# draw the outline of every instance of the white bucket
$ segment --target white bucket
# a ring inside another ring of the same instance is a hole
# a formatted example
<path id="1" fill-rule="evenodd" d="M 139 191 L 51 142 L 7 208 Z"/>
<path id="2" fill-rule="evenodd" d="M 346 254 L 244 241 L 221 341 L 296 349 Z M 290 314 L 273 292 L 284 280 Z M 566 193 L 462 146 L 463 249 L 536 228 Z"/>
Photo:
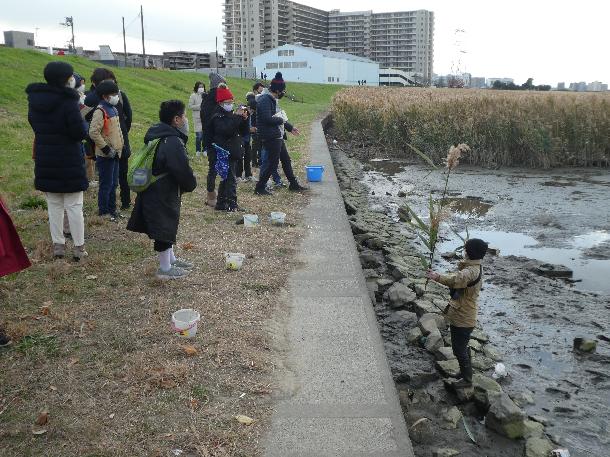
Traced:
<path id="1" fill-rule="evenodd" d="M 286 214 L 282 212 L 271 212 L 270 215 L 270 220 L 272 225 L 283 225 L 285 221 Z"/>
<path id="2" fill-rule="evenodd" d="M 240 253 L 225 253 L 226 265 L 227 269 L 231 270 L 236 271 L 240 269 L 246 256 Z"/>
<path id="3" fill-rule="evenodd" d="M 259 219 L 258 215 L 250 214 L 246 214 L 243 216 L 244 226 L 247 227 L 253 227 L 258 225 L 259 223 Z"/>
<path id="4" fill-rule="evenodd" d="M 197 331 L 197 325 L 200 320 L 200 313 L 192 309 L 180 309 L 172 314 L 172 325 L 173 329 L 180 337 L 191 338 L 195 336 Z"/>

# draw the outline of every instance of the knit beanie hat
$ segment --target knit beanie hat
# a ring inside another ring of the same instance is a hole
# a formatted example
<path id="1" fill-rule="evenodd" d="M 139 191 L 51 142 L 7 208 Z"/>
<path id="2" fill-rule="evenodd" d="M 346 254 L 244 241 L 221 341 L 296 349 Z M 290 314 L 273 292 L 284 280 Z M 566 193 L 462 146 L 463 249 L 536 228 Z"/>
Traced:
<path id="1" fill-rule="evenodd" d="M 277 72 L 269 87 L 269 91 L 278 93 L 283 91 L 286 89 L 286 85 L 283 79 L 283 76 L 281 72 Z"/>
<path id="2" fill-rule="evenodd" d="M 465 245 L 465 249 L 469 259 L 474 260 L 478 260 L 483 259 L 487 251 L 488 247 L 488 243 L 480 239 L 473 238 L 467 241 Z"/>
<path id="3" fill-rule="evenodd" d="M 234 97 L 231 91 L 226 87 L 218 87 L 216 91 L 216 103 L 220 103 L 224 101 L 234 99 Z"/>
<path id="4" fill-rule="evenodd" d="M 64 87 L 67 81 L 74 72 L 73 67 L 69 64 L 65 62 L 58 61 L 54 61 L 47 64 L 44 69 L 44 77 L 49 85 Z"/>
<path id="5" fill-rule="evenodd" d="M 115 94 L 119 92 L 119 88 L 117 84 L 113 81 L 109 80 L 107 80 L 100 83 L 100 84 L 96 86 L 96 91 L 99 96 L 102 97 L 106 95 Z"/>
<path id="6" fill-rule="evenodd" d="M 217 73 L 213 72 L 209 74 L 210 86 L 211 89 L 216 88 L 222 83 L 226 84 L 226 80 L 221 76 Z"/>

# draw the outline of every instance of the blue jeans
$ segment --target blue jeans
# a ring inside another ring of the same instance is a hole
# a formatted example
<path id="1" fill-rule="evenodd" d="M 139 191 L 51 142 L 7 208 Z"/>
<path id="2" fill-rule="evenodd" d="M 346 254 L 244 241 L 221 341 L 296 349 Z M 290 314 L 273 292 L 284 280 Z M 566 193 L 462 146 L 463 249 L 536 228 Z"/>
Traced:
<path id="1" fill-rule="evenodd" d="M 201 131 L 199 132 L 195 132 L 195 142 L 196 152 L 201 152 L 202 150 L 203 132 Z"/>
<path id="2" fill-rule="evenodd" d="M 96 163 L 99 175 L 98 200 L 98 209 L 99 215 L 105 215 L 107 214 L 116 215 L 116 189 L 118 185 L 119 175 L 119 160 L 115 158 L 113 159 L 98 156 L 96 159 Z"/>
<path id="3" fill-rule="evenodd" d="M 268 154 L 267 150 L 263 147 L 261 150 L 260 155 L 261 159 L 260 166 L 261 173 L 262 175 L 262 171 L 266 168 L 266 165 L 268 161 Z M 275 170 L 271 170 L 271 176 L 275 184 L 277 184 L 281 183 L 281 179 L 276 166 Z"/>

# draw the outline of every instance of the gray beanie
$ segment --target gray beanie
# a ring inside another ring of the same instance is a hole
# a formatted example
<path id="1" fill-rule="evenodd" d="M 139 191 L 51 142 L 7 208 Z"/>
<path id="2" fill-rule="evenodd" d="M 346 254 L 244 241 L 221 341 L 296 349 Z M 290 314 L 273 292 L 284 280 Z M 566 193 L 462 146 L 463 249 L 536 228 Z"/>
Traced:
<path id="1" fill-rule="evenodd" d="M 217 73 L 213 72 L 209 74 L 210 85 L 210 89 L 217 88 L 219 84 L 223 83 L 227 84 L 224 78 Z"/>

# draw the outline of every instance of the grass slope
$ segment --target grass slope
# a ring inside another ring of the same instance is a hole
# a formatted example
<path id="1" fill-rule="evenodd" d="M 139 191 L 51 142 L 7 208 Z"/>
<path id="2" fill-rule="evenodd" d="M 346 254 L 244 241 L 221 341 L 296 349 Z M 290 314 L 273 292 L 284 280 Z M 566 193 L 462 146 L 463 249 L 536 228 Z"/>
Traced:
<path id="1" fill-rule="evenodd" d="M 282 190 L 270 198 L 255 197 L 251 183 L 239 184 L 239 203 L 261 217 L 261 226 L 251 230 L 235 223 L 239 216 L 214 211 L 204 206 L 207 160 L 191 160 L 200 185 L 192 194 L 184 194 L 177 253 L 195 263 L 196 268 L 186 280 L 163 284 L 153 278 L 158 263 L 146 236 L 125 231 L 125 219 L 115 225 L 96 216 L 96 188 L 85 192 L 86 244 L 90 257 L 81 264 L 50 259 L 50 239 L 45 209 L 19 209 L 34 192 L 31 155 L 32 133 L 27 120 L 27 104 L 24 88 L 29 82 L 42 80 L 42 68 L 52 57 L 39 53 L 0 48 L 0 193 L 9 200 L 14 221 L 34 264 L 29 270 L 0 279 L 0 323 L 14 339 L 12 347 L 0 349 L 0 455 L 71 457 L 166 456 L 180 448 L 186 456 L 213 456 L 252 457 L 260 455 L 260 440 L 269 422 L 278 371 L 282 371 L 280 330 L 273 339 L 269 333 L 282 314 L 282 289 L 295 262 L 296 246 L 305 229 L 300 216 L 308 197 Z M 159 101 L 172 98 L 187 99 L 197 75 L 162 71 L 116 70 L 120 86 L 129 95 L 134 111 L 132 146 L 140 144 L 146 128 L 156 120 Z M 305 99 L 305 104 L 282 101 L 282 106 L 304 135 L 288 140 L 297 172 L 306 163 L 310 122 L 326 108 L 336 87 L 289 83 L 289 92 Z M 195 308 L 203 314 L 197 339 L 187 342 L 176 339 L 169 327 L 171 312 L 181 308 Z M 248 255 L 243 268 L 236 273 L 225 270 L 223 252 L 240 252 Z M 266 215 L 277 210 L 287 213 L 287 226 L 273 227 L 266 220 Z M 83 59 L 67 58 L 81 74 L 88 76 L 97 64 Z M 244 98 L 251 81 L 228 80 L 237 98 Z M 242 413 L 257 420 L 249 427 L 239 424 L 234 417 Z M 42 411 L 48 411 L 48 422 L 41 426 L 33 424 Z M 186 353 L 183 344 L 193 345 Z"/>
<path id="2" fill-rule="evenodd" d="M 24 90 L 29 83 L 43 81 L 43 68 L 49 61 L 61 59 L 71 63 L 76 71 L 89 80 L 92 71 L 101 64 L 82 58 L 50 56 L 41 52 L 20 50 L 0 47 L 0 132 L 0 189 L 13 207 L 20 204 L 33 190 L 33 166 L 31 158 L 33 135 L 27 119 L 27 98 Z M 200 79 L 208 85 L 207 75 L 155 70 L 113 68 L 121 88 L 128 94 L 133 110 L 133 125 L 130 134 L 130 141 L 134 149 L 139 146 L 148 127 L 158 119 L 158 108 L 161 101 L 171 99 L 180 99 L 186 103 L 196 80 Z M 296 103 L 284 98 L 282 105 L 295 125 L 306 126 L 321 111 L 325 109 L 338 86 L 288 83 L 288 91 L 306 103 Z M 238 102 L 245 101 L 245 95 L 251 88 L 253 81 L 229 78 L 228 83 Z M 308 139 L 307 135 L 292 142 L 292 149 L 298 152 Z"/>

